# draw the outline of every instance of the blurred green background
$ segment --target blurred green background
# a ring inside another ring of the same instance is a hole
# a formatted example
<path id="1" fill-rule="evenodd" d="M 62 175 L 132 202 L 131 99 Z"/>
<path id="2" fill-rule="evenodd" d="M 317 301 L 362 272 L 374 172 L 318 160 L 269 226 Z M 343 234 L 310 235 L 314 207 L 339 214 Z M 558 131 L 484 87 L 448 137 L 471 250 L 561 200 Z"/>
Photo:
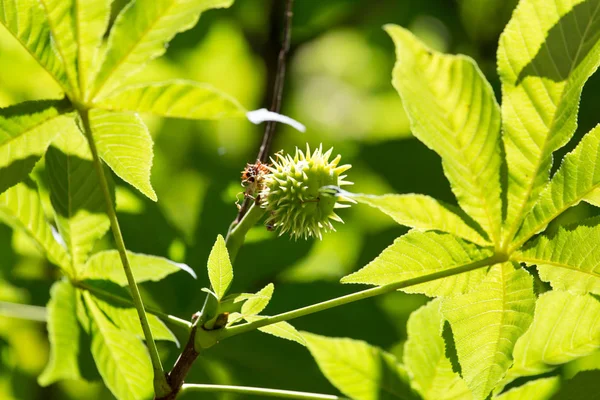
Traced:
<path id="1" fill-rule="evenodd" d="M 304 123 L 308 129 L 305 135 L 280 126 L 272 149 L 293 152 L 296 146 L 333 146 L 353 168 L 348 172 L 354 191 L 372 193 L 425 193 L 448 202 L 455 202 L 441 168 L 439 157 L 412 137 L 401 103 L 390 82 L 395 57 L 392 43 L 381 28 L 389 22 L 407 27 L 436 50 L 472 55 L 500 95 L 494 59 L 498 38 L 517 0 L 295 0 L 292 40 L 282 112 Z M 152 181 L 158 195 L 158 204 L 146 199 L 121 182 L 117 192 L 119 215 L 129 250 L 163 256 L 189 264 L 199 275 L 198 281 L 181 272 L 157 284 L 144 284 L 142 293 L 149 303 L 188 320 L 201 306 L 205 294 L 199 290 L 207 284 L 206 259 L 217 234 L 224 234 L 237 212 L 234 202 L 241 189 L 239 175 L 246 162 L 254 162 L 264 127 L 237 120 L 202 123 L 144 116 L 156 141 Z M 365 265 L 406 230 L 365 205 L 340 212 L 346 224 L 337 226 L 339 232 L 326 235 L 322 241 L 295 241 L 273 234 L 260 225 L 252 230 L 236 261 L 233 292 L 253 292 L 273 281 L 277 290 L 266 312 L 273 314 L 361 289 L 337 283 L 340 277 Z M 209 83 L 237 98 L 248 110 L 268 106 L 282 26 L 283 0 L 237 0 L 230 9 L 206 12 L 197 27 L 174 38 L 165 57 L 149 65 L 134 81 L 187 78 Z M 246 385 L 329 393 L 337 393 L 320 373 L 307 351 L 296 344 L 255 332 L 230 339 L 204 353 L 189 375 L 187 382 Z M 63 382 L 41 389 L 35 381 L 49 357 L 44 323 L 0 316 L 0 399 L 108 399 L 112 397 L 100 382 Z M 296 328 L 321 334 L 362 339 L 401 356 L 408 315 L 427 300 L 424 296 L 396 293 L 295 320 Z M 0 301 L 46 305 L 51 284 L 60 277 L 58 269 L 43 259 L 35 246 L 23 235 L 0 224 Z M 0 108 L 26 100 L 60 96 L 57 86 L 4 29 L 0 26 Z M 581 106 L 578 138 L 596 124 L 600 87 L 598 75 L 586 85 Z M 174 344 L 160 344 L 166 368 L 171 367 L 178 353 Z M 594 214 L 593 208 L 583 205 L 562 216 L 563 221 Z M 36 177 L 43 182 L 43 162 L 36 167 Z M 111 238 L 106 236 L 98 248 L 111 246 Z M 90 362 L 89 375 L 92 381 L 98 376 Z M 174 330 L 182 342 L 186 340 L 184 332 Z M 116 0 L 115 13 L 126 1 Z M 231 394 L 205 398 L 235 398 Z"/>

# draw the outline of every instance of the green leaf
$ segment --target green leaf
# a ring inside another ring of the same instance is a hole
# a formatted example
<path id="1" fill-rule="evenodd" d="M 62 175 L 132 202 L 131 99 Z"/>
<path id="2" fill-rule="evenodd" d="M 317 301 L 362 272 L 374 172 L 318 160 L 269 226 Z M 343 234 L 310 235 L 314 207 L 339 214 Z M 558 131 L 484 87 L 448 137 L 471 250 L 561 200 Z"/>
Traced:
<path id="1" fill-rule="evenodd" d="M 537 375 L 552 370 L 558 365 L 592 353 L 600 347 L 600 301 L 592 295 L 583 296 L 561 291 L 550 291 L 540 295 L 537 303 L 533 322 L 528 330 L 516 343 L 513 354 L 514 362 L 505 379 L 505 383 L 509 382 L 520 376 L 526 376 Z"/>
<path id="2" fill-rule="evenodd" d="M 135 278 L 138 283 L 149 281 L 153 281 L 158 282 L 171 274 L 182 270 L 187 272 L 195 278 L 196 276 L 193 270 L 185 264 L 174 262 L 162 257 L 130 252 L 127 252 L 131 269 Z M 120 255 L 117 250 L 109 250 L 99 252 L 91 256 L 79 274 L 79 279 L 98 279 L 111 281 L 121 286 L 127 286 L 128 282 L 122 266 Z"/>
<path id="3" fill-rule="evenodd" d="M 459 204 L 489 235 L 493 242 L 498 242 L 501 224 L 500 171 L 501 160 L 500 151 L 500 110 L 491 87 L 473 60 L 465 56 L 444 55 L 428 49 L 408 31 L 397 26 L 386 26 L 387 31 L 394 41 L 396 48 L 397 61 L 393 73 L 393 84 L 400 95 L 411 124 L 412 134 L 441 156 L 445 173 Z"/>
<path id="4" fill-rule="evenodd" d="M 53 207 L 60 235 L 66 244 L 75 270 L 84 265 L 91 250 L 97 240 L 104 235 L 109 228 L 110 223 L 105 211 L 104 199 L 96 172 L 94 168 L 85 138 L 81 134 L 68 137 L 60 144 L 61 150 L 53 145 L 49 149 L 46 155 L 46 169 L 49 179 L 50 197 Z"/>
<path id="5" fill-rule="evenodd" d="M 600 124 L 584 136 L 584 137 L 574 150 L 565 156 L 559 169 L 545 189 L 540 195 L 538 201 L 525 219 L 516 237 L 514 246 L 519 245 L 536 233 L 544 229 L 547 225 L 551 221 L 568 208 L 577 204 L 596 187 L 600 185 L 600 163 L 598 159 L 598 151 L 600 151 Z"/>
<path id="6" fill-rule="evenodd" d="M 523 385 L 508 391 L 499 396 L 494 397 L 494 400 L 550 400 L 554 394 L 558 392 L 560 388 L 560 379 L 557 377 L 551 377 L 547 378 L 543 378 L 528 382 Z"/>
<path id="7" fill-rule="evenodd" d="M 465 217 L 468 218 L 460 208 L 441 202 L 429 196 L 416 194 L 388 194 L 379 196 L 358 194 L 353 194 L 349 196 L 360 203 L 367 204 L 378 209 L 391 217 L 399 224 L 421 230 L 437 230 L 451 234 L 483 246 L 489 245 L 490 241 L 486 239 L 465 221 Z"/>
<path id="8" fill-rule="evenodd" d="M 345 395 L 355 400 L 420 399 L 410 388 L 409 379 L 405 370 L 397 361 L 394 356 L 362 341 L 345 338 L 331 338 L 317 335 L 306 332 L 300 332 L 307 342 L 307 346 L 322 372 L 333 385 Z"/>
<path id="9" fill-rule="evenodd" d="M 220 300 L 225 294 L 233 278 L 233 270 L 224 239 L 221 235 L 218 235 L 217 239 L 210 253 L 208 260 L 208 273 L 212 288 L 217 296 L 217 300 Z"/>
<path id="10" fill-rule="evenodd" d="M 463 377 L 471 391 L 475 400 L 485 399 L 502 378 L 511 364 L 511 355 L 516 341 L 527 329 L 532 322 L 536 299 L 533 289 L 533 279 L 526 271 L 508 262 L 493 266 L 488 275 L 477 291 L 464 295 L 444 299 L 441 310 L 451 326 Z"/>
<path id="11" fill-rule="evenodd" d="M 138 314 L 136 309 L 132 307 L 125 307 L 118 305 L 112 304 L 92 295 L 90 297 L 103 312 L 106 316 L 116 327 L 133 334 L 144 341 L 144 335 Z M 149 313 L 147 316 L 154 340 L 162 340 L 174 342 L 179 346 L 178 340 L 174 335 L 159 318 Z"/>
<path id="12" fill-rule="evenodd" d="M 80 328 L 76 316 L 76 292 L 73 286 L 65 280 L 54 283 L 51 289 L 51 297 L 47 307 L 48 313 L 48 335 L 50 343 L 50 357 L 45 369 L 38 378 L 38 383 L 42 386 L 47 386 L 61 379 L 81 379 L 78 361 Z"/>
<path id="13" fill-rule="evenodd" d="M 100 156 L 120 178 L 129 183 L 153 201 L 157 201 L 157 197 L 150 181 L 153 153 L 153 142 L 147 127 L 139 116 L 133 113 L 117 113 L 94 109 L 90 111 L 90 124 L 97 147 Z"/>
<path id="14" fill-rule="evenodd" d="M 441 301 L 436 299 L 415 311 L 410 315 L 407 326 L 408 338 L 404 346 L 403 360 L 414 387 L 425 400 L 471 399 L 471 393 L 464 380 L 452 369 L 452 365 L 445 354 L 446 349 L 442 333 L 444 321 L 440 308 Z"/>
<path id="15" fill-rule="evenodd" d="M 109 22 L 111 0 L 40 0 L 45 10 L 53 36 L 53 41 L 63 61 L 70 86 L 75 89 L 77 96 L 81 99 L 86 98 L 92 65 L 96 60 L 97 55 Z"/>
<path id="16" fill-rule="evenodd" d="M 92 343 L 91 348 L 94 359 L 99 372 L 104 382 L 116 398 L 120 400 L 136 400 L 152 398 L 153 390 L 153 374 L 150 357 L 146 348 L 136 335 L 119 329 L 108 320 L 88 292 L 84 293 L 85 305 L 92 317 L 91 324 Z"/>
<path id="17" fill-rule="evenodd" d="M 498 52 L 498 69 L 502 83 L 502 116 L 503 138 L 508 168 L 508 205 L 506 222 L 509 236 L 514 233 L 523 217 L 528 214 L 542 189 L 546 185 L 552 163 L 552 153 L 566 144 L 572 136 L 576 128 L 577 110 L 583 85 L 600 64 L 600 3 L 596 0 L 566 0 L 558 2 L 543 0 L 521 0 L 501 37 Z"/>
<path id="18" fill-rule="evenodd" d="M 412 231 L 407 234 L 398 238 L 375 259 L 362 269 L 341 279 L 341 283 L 359 283 L 377 285 L 384 285 L 467 265 L 493 256 L 492 250 L 482 248 L 448 234 L 433 232 L 424 232 Z M 408 293 L 422 293 L 432 296 L 445 296 L 463 293 L 476 289 L 487 273 L 482 267 L 472 271 L 401 289 Z"/>
<path id="19" fill-rule="evenodd" d="M 232 4 L 234 0 L 193 0 L 189 1 L 171 0 L 137 0 L 129 3 L 118 15 L 112 28 L 109 38 L 104 61 L 96 78 L 95 92 L 108 93 L 120 85 L 127 77 L 132 75 L 145 65 L 149 61 L 164 54 L 166 50 L 166 44 L 178 33 L 192 28 L 197 22 L 201 13 L 208 9 L 227 7 Z"/>
<path id="20" fill-rule="evenodd" d="M 74 271 L 72 270 L 69 256 L 63 247 L 54 239 L 53 229 L 46 219 L 38 192 L 37 187 L 34 182 L 28 179 L 24 182 L 17 184 L 0 195 L 0 218 L 15 229 L 21 230 L 34 240 L 50 261 L 62 268 L 67 275 L 72 275 Z"/>
<path id="21" fill-rule="evenodd" d="M 242 306 L 241 313 L 244 317 L 257 315 L 264 310 L 270 301 L 273 294 L 274 289 L 274 285 L 270 282 L 268 285 L 253 295 L 249 296 Z"/>
<path id="22" fill-rule="evenodd" d="M 44 101 L 31 101 L 0 109 L 0 193 L 12 186 L 24 180 L 32 170 L 35 164 L 45 152 L 53 138 L 62 132 L 78 130 L 74 122 L 73 115 L 69 114 L 72 110 L 70 103 L 66 100 L 46 100 Z"/>
<path id="23" fill-rule="evenodd" d="M 56 50 L 55 43 L 52 37 L 48 20 L 42 5 L 39 0 L 0 0 L 0 21 L 8 30 L 28 51 L 45 70 L 68 92 L 72 89 L 71 88 L 66 77 L 65 70 Z"/>
<path id="24" fill-rule="evenodd" d="M 586 195 L 583 200 L 592 205 L 596 207 L 600 207 L 600 188 L 596 188 Z"/>
<path id="25" fill-rule="evenodd" d="M 209 120 L 216 119 L 238 117 L 243 117 L 247 111 L 235 99 L 209 85 L 183 80 L 174 80 L 165 82 L 150 83 L 128 86 L 110 95 L 97 103 L 97 107 L 108 110 L 117 111 L 126 111 L 147 112 L 166 117 Z"/>
<path id="26" fill-rule="evenodd" d="M 288 340 L 293 341 L 303 346 L 306 346 L 306 342 L 302 334 L 297 331 L 291 324 L 285 321 L 284 321 L 258 328 L 259 331 L 266 333 L 279 338 Z M 243 316 L 246 321 L 251 322 L 266 318 L 266 316 L 246 315 L 248 316 Z"/>
<path id="27" fill-rule="evenodd" d="M 566 229 L 560 226 L 556 233 L 550 237 L 542 235 L 514 255 L 514 259 L 532 265 L 537 265 L 539 275 L 542 280 L 550 283 L 554 289 L 565 290 L 581 294 L 585 294 L 589 292 L 600 294 L 600 246 L 600 222 L 596 221 L 592 226 L 582 225 L 572 229 Z"/>

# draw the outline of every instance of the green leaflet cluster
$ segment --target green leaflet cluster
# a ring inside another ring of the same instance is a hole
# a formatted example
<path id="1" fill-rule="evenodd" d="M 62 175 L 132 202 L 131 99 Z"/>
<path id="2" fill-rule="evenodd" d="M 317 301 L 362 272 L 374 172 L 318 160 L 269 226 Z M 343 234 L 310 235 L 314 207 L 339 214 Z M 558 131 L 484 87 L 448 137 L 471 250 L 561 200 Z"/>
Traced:
<path id="1" fill-rule="evenodd" d="M 600 225 L 596 219 L 545 233 L 546 226 L 564 211 L 584 200 L 596 205 L 600 183 L 600 125 L 586 134 L 573 151 L 565 156 L 555 174 L 551 177 L 552 155 L 572 138 L 577 124 L 577 109 L 583 85 L 600 64 L 600 0 L 521 0 L 501 37 L 498 52 L 498 69 L 502 85 L 502 103 L 498 104 L 491 87 L 473 60 L 466 56 L 441 54 L 425 47 L 410 31 L 397 26 L 385 26 L 396 47 L 397 60 L 393 73 L 393 84 L 401 98 L 415 137 L 441 156 L 444 172 L 457 199 L 458 207 L 418 194 L 390 194 L 379 196 L 343 192 L 345 196 L 383 211 L 398 223 L 414 229 L 397 239 L 366 267 L 341 279 L 343 283 L 385 285 L 445 271 L 451 276 L 402 289 L 410 293 L 423 293 L 435 299 L 411 315 L 402 361 L 364 342 L 304 334 L 309 348 L 326 377 L 344 394 L 354 399 L 522 399 L 587 398 L 583 391 L 588 376 L 578 371 L 598 368 L 600 356 L 600 252 Z M 363 386 L 356 385 L 349 377 L 349 368 L 363 376 Z M 551 285 L 551 291 L 534 284 L 534 275 Z M 569 373 L 562 376 L 557 368 L 565 364 Z"/>
<path id="2" fill-rule="evenodd" d="M 195 119 L 215 119 L 245 116 L 245 110 L 236 100 L 205 84 L 183 80 L 177 80 L 131 85 L 127 80 L 150 61 L 164 54 L 168 42 L 178 33 L 193 27 L 206 9 L 229 7 L 234 0 L 135 0 L 126 5 L 110 25 L 112 0 L 0 0 L 0 22 L 21 44 L 63 89 L 64 98 L 23 103 L 0 110 L 0 219 L 27 233 L 66 277 L 52 287 L 48 324 L 52 358 L 38 382 L 46 386 L 60 379 L 82 378 L 78 360 L 88 349 L 80 346 L 81 338 L 87 338 L 99 373 L 110 390 L 119 399 L 144 399 L 153 396 L 153 370 L 148 351 L 141 339 L 144 335 L 130 295 L 118 252 L 111 250 L 90 254 L 96 242 L 105 235 L 111 225 L 105 208 L 114 198 L 114 184 L 102 185 L 102 166 L 95 168 L 93 156 L 96 152 L 113 172 L 153 201 L 158 200 L 149 178 L 153 156 L 153 141 L 138 111 L 162 116 Z M 139 282 L 156 281 L 182 269 L 194 273 L 186 266 L 158 257 L 128 252 L 133 275 Z M 54 226 L 47 221 L 36 183 L 29 176 L 36 164 L 44 156 Z M 175 337 L 155 315 L 149 315 L 149 326 L 156 339 L 176 341 Z"/>

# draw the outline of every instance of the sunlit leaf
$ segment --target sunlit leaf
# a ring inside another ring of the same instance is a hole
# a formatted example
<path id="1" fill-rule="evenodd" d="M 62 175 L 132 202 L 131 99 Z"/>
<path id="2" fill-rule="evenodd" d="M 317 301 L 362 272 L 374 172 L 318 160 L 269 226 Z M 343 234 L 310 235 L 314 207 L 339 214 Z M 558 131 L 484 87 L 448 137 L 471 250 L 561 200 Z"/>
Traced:
<path id="1" fill-rule="evenodd" d="M 58 83 L 68 92 L 72 89 L 67 79 L 64 67 L 56 49 L 52 37 L 48 20 L 42 4 L 37 0 L 0 0 L 0 21 L 21 44 L 34 56 L 36 60 L 45 70 L 49 72 Z"/>
<path id="2" fill-rule="evenodd" d="M 407 325 L 408 339 L 405 343 L 403 360 L 414 387 L 426 400 L 466 400 L 472 398 L 470 390 L 459 374 L 453 371 L 452 366 L 445 354 L 446 348 L 442 333 L 444 321 L 440 308 L 441 301 L 436 299 L 415 311 L 411 314 Z"/>
<path id="3" fill-rule="evenodd" d="M 573 151 L 565 156 L 559 169 L 546 188 L 542 191 L 537 202 L 525 219 L 515 239 L 518 244 L 545 228 L 547 224 L 568 208 L 577 204 L 596 187 L 600 185 L 600 162 L 597 157 L 600 149 L 600 125 L 588 132 Z"/>
<path id="4" fill-rule="evenodd" d="M 557 377 L 551 377 L 547 378 L 543 378 L 528 382 L 521 386 L 511 389 L 499 396 L 494 397 L 494 400 L 550 400 L 555 393 L 557 393 L 560 387 L 560 379 Z"/>
<path id="5" fill-rule="evenodd" d="M 407 30 L 397 26 L 387 26 L 386 30 L 395 42 L 397 60 L 393 73 L 393 83 L 402 98 L 404 107 L 411 122 L 411 130 L 414 135 L 441 156 L 445 173 L 461 207 L 486 231 L 495 243 L 499 237 L 501 224 L 500 173 L 500 110 L 491 87 L 473 60 L 465 56 L 444 55 L 428 49 Z"/>
<path id="6" fill-rule="evenodd" d="M 536 0 L 521 0 L 501 37 L 498 52 L 498 69 L 502 83 L 502 115 L 503 137 L 508 167 L 508 206 L 506 223 L 509 228 L 508 235 L 514 234 L 523 216 L 527 215 L 547 181 L 552 163 L 552 153 L 566 144 L 572 136 L 576 128 L 577 109 L 583 85 L 600 63 L 600 0 L 562 0 L 558 1 Z"/>
<path id="7" fill-rule="evenodd" d="M 532 322 L 536 299 L 533 289 L 533 279 L 526 271 L 510 263 L 504 263 L 493 266 L 485 280 L 479 287 L 478 290 L 465 295 L 444 299 L 441 310 L 451 326 L 463 377 L 471 391 L 475 400 L 484 400 L 502 378 L 511 364 L 511 355 L 516 341 L 527 329 Z"/>
<path id="8" fill-rule="evenodd" d="M 195 278 L 195 274 L 191 268 L 185 264 L 177 263 L 162 257 L 130 252 L 127 252 L 131 269 L 136 280 L 139 283 L 147 281 L 159 281 L 171 274 L 179 271 L 183 271 L 187 272 Z M 120 256 L 117 250 L 107 250 L 95 254 L 90 257 L 78 276 L 81 279 L 93 279 L 108 280 L 122 286 L 126 286 L 128 282 L 122 266 Z"/>
<path id="9" fill-rule="evenodd" d="M 273 294 L 274 289 L 274 285 L 270 282 L 268 285 L 247 299 L 242 306 L 241 313 L 244 317 L 256 315 L 263 311 L 270 301 Z"/>
<path id="10" fill-rule="evenodd" d="M 44 153 L 54 137 L 62 132 L 77 130 L 72 114 L 67 114 L 72 110 L 68 101 L 64 100 L 47 100 L 26 102 L 0 109 L 0 193 L 17 183 L 24 180 L 32 170 L 35 164 Z"/>
<path id="11" fill-rule="evenodd" d="M 125 79 L 135 73 L 149 61 L 164 54 L 168 42 L 178 33 L 190 29 L 196 24 L 201 13 L 208 9 L 226 7 L 232 4 L 233 0 L 193 0 L 184 2 L 177 0 L 137 0 L 129 3 L 116 18 L 109 37 L 104 61 L 97 76 L 95 90 L 97 94 L 104 87 L 104 94 L 121 85 Z"/>
<path id="12" fill-rule="evenodd" d="M 35 241 L 40 248 L 46 255 L 50 261 L 61 267 L 68 274 L 72 273 L 71 262 L 67 253 L 63 247 L 55 240 L 53 233 L 53 229 L 46 219 L 36 185 L 31 180 L 27 180 L 12 187 L 0 195 L 0 218 L 14 228 L 24 232 Z"/>
<path id="13" fill-rule="evenodd" d="M 516 343 L 513 354 L 514 362 L 506 377 L 506 383 L 520 376 L 537 375 L 552 370 L 558 365 L 592 353 L 600 348 L 600 301 L 592 295 L 578 295 L 564 291 L 551 291 L 540 295 L 536 305 L 534 319 L 529 329 Z"/>
<path id="14" fill-rule="evenodd" d="M 89 253 L 97 240 L 105 234 L 111 224 L 105 212 L 106 208 L 98 177 L 93 165 L 85 139 L 81 136 L 72 135 L 63 142 L 61 150 L 53 146 L 49 148 L 46 157 L 46 170 L 49 178 L 50 196 L 55 214 L 58 230 L 68 249 L 73 265 L 76 270 L 85 264 Z"/>
<path id="15" fill-rule="evenodd" d="M 491 257 L 493 253 L 490 249 L 484 249 L 449 234 L 433 232 L 424 232 L 412 231 L 397 239 L 375 259 L 361 270 L 342 278 L 341 283 L 360 283 L 376 285 L 384 285 L 454 268 L 465 266 Z M 468 292 L 478 287 L 486 273 L 484 267 L 469 272 L 463 273 L 426 283 L 407 287 L 400 290 L 410 293 L 422 293 L 432 296 L 443 296 Z"/>
<path id="16" fill-rule="evenodd" d="M 119 400 L 130 400 L 151 399 L 153 391 L 153 374 L 150 357 L 147 350 L 140 339 L 134 334 L 118 329 L 102 312 L 89 293 L 84 293 L 85 305 L 91 317 L 91 328 L 92 342 L 91 349 L 97 368 L 106 385 Z"/>
<path id="17" fill-rule="evenodd" d="M 291 324 L 285 321 L 284 321 L 258 328 L 259 331 L 266 333 L 279 338 L 288 340 L 293 341 L 306 347 L 306 342 L 302 334 L 297 331 Z M 253 322 L 264 318 L 267 316 L 243 316 L 249 322 Z"/>
<path id="18" fill-rule="evenodd" d="M 530 265 L 536 265 L 541 279 L 551 283 L 553 289 L 566 290 L 583 294 L 590 292 L 600 295 L 600 234 L 600 224 L 596 221 L 590 225 L 582 225 L 572 229 L 559 228 L 556 234 L 549 236 L 541 236 L 514 255 L 515 259 Z"/>
<path id="19" fill-rule="evenodd" d="M 150 181 L 153 153 L 153 142 L 146 126 L 136 113 L 119 113 L 93 109 L 89 113 L 90 124 L 99 154 L 102 158 L 120 178 L 129 183 L 153 201 L 158 201 Z"/>
<path id="20" fill-rule="evenodd" d="M 317 335 L 306 332 L 300 332 L 306 340 L 307 346 L 322 372 L 332 384 L 348 397 L 358 400 L 419 399 L 420 397 L 410 389 L 409 379 L 405 370 L 392 355 L 365 342 L 346 338 L 331 338 Z"/>
<path id="21" fill-rule="evenodd" d="M 210 253 L 208 260 L 208 273 L 212 288 L 219 300 L 224 296 L 233 278 L 233 271 L 231 263 L 224 239 L 221 235 L 218 235 L 217 239 Z"/>
<path id="22" fill-rule="evenodd" d="M 465 222 L 464 212 L 457 207 L 441 202 L 429 196 L 416 194 L 388 194 L 379 196 L 356 194 L 351 194 L 352 198 L 360 203 L 367 204 L 380 210 L 391 217 L 400 224 L 421 230 L 437 230 L 446 232 L 480 245 L 489 245 L 489 241 L 483 238 L 481 234 Z"/>
<path id="23" fill-rule="evenodd" d="M 76 304 L 75 289 L 68 281 L 65 280 L 54 283 L 52 287 L 51 292 L 51 297 L 47 307 L 48 313 L 48 335 L 50 343 L 50 357 L 47 366 L 38 379 L 39 384 L 43 386 L 47 386 L 61 379 L 81 379 L 78 361 L 80 328 L 76 315 Z"/>
<path id="24" fill-rule="evenodd" d="M 97 104 L 99 108 L 116 111 L 131 111 L 151 113 L 165 117 L 210 120 L 215 119 L 237 117 L 244 117 L 246 111 L 235 99 L 209 85 L 183 80 L 175 80 L 171 81 L 143 84 L 125 87 L 103 99 Z"/>

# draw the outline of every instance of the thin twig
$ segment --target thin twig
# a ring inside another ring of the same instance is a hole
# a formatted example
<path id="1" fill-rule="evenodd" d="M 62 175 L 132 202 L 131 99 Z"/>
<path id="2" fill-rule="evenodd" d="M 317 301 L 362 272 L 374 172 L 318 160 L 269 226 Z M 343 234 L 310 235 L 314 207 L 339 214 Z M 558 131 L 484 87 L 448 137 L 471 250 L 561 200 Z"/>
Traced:
<path id="1" fill-rule="evenodd" d="M 283 40 L 278 56 L 273 89 L 273 93 L 270 111 L 279 113 L 281 109 L 283 90 L 286 73 L 287 56 L 290 48 L 293 13 L 293 0 L 286 0 L 286 5 L 285 9 L 283 33 Z M 273 121 L 268 121 L 266 125 L 261 145 L 256 159 L 264 163 L 268 161 L 277 122 Z M 247 211 L 253 200 L 248 196 L 242 204 L 234 223 L 235 224 L 239 223 Z"/>
<path id="2" fill-rule="evenodd" d="M 46 322 L 47 320 L 47 311 L 45 307 L 35 306 L 26 304 L 22 304 L 9 302 L 0 301 L 0 316 L 7 317 L 29 320 L 31 321 Z"/>
<path id="3" fill-rule="evenodd" d="M 333 395 L 285 390 L 271 389 L 255 387 L 234 386 L 226 385 L 192 384 L 184 384 L 181 391 L 190 392 L 194 391 L 199 392 L 207 392 L 232 393 L 246 395 L 253 395 L 265 397 L 273 397 L 289 399 L 320 400 L 348 400 L 346 398 Z"/>

